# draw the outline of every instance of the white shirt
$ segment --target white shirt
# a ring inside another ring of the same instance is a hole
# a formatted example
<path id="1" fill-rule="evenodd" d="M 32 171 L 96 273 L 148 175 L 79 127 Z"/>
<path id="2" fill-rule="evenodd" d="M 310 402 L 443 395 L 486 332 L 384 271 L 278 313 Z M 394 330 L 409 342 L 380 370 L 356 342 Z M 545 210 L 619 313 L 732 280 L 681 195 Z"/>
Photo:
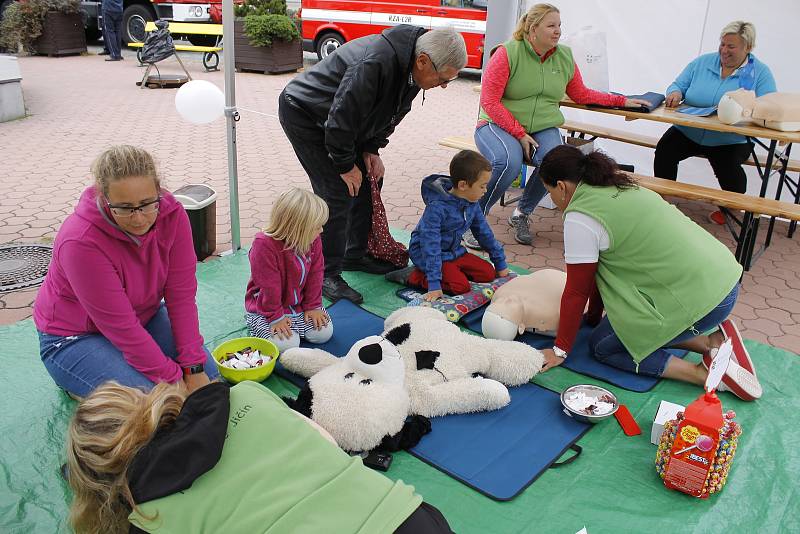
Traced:
<path id="1" fill-rule="evenodd" d="M 565 261 L 568 264 L 597 263 L 599 259 L 599 253 L 608 249 L 610 245 L 609 235 L 604 226 L 597 219 L 580 212 L 572 211 L 566 214 L 564 225 L 564 239 Z"/>

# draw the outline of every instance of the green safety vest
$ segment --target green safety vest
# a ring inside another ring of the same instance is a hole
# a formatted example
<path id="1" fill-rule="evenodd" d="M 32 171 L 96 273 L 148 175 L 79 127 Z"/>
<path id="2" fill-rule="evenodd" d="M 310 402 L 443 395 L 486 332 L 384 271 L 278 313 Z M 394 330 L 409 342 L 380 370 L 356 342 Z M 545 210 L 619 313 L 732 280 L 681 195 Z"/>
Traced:
<path id="1" fill-rule="evenodd" d="M 620 191 L 615 187 L 595 187 L 580 183 L 564 213 L 578 211 L 598 220 L 609 234 L 609 249 L 600 252 L 596 280 L 608 318 L 615 332 L 637 363 L 691 327 L 720 303 L 738 282 L 743 269 L 726 246 L 654 192 L 641 187 Z"/>
<path id="2" fill-rule="evenodd" d="M 190 489 L 139 505 L 129 516 L 130 522 L 148 532 L 169 533 L 224 533 L 229 534 L 325 532 L 336 533 L 392 533 L 423 501 L 412 488 L 401 481 L 395 482 L 364 466 L 360 457 L 352 457 L 325 439 L 270 391 L 259 384 L 246 381 L 231 388 L 228 430 L 221 458 L 215 467 L 195 480 Z"/>
<path id="3" fill-rule="evenodd" d="M 509 62 L 510 74 L 501 102 L 528 133 L 537 132 L 548 128 L 561 126 L 564 122 L 564 117 L 560 110 L 559 103 L 565 95 L 566 86 L 573 77 L 575 66 L 570 48 L 559 44 L 555 50 L 543 63 L 527 40 L 512 40 L 504 43 Z M 481 107 L 480 120 L 492 121 Z"/>

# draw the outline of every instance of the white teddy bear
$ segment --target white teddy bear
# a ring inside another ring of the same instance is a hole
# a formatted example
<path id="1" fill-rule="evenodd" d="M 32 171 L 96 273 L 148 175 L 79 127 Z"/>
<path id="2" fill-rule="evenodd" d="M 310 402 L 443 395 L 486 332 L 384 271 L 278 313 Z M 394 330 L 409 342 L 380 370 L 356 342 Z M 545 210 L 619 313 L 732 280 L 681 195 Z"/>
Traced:
<path id="1" fill-rule="evenodd" d="M 382 336 L 371 336 L 356 342 L 345 357 L 338 358 L 320 349 L 294 348 L 282 353 L 280 361 L 287 370 L 311 379 L 296 400 L 287 401 L 291 407 L 309 417 L 328 431 L 343 449 L 353 451 L 379 449 L 394 450 L 413 447 L 431 427 L 426 417 L 500 409 L 511 401 L 507 387 L 527 383 L 540 371 L 544 361 L 541 352 L 525 344 L 512 341 L 489 340 L 463 332 L 439 311 L 425 307 L 406 307 L 392 313 L 385 321 L 385 331 Z"/>
<path id="2" fill-rule="evenodd" d="M 385 321 L 385 337 L 394 343 L 403 358 L 406 370 L 405 382 L 411 401 L 410 413 L 429 417 L 450 414 L 495 410 L 509 404 L 510 396 L 506 386 L 517 386 L 528 382 L 541 370 L 544 360 L 542 353 L 526 344 L 513 341 L 490 340 L 464 332 L 446 318 L 442 312 L 428 307 L 406 307 L 393 312 Z"/>

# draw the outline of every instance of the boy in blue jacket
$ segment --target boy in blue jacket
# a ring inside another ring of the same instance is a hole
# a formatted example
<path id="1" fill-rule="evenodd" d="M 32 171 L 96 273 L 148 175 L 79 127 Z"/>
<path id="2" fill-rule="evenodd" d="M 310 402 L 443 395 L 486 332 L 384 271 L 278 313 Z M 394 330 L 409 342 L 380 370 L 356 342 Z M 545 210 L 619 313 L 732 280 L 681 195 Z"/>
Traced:
<path id="1" fill-rule="evenodd" d="M 480 153 L 469 150 L 462 150 L 450 162 L 450 177 L 442 175 L 430 175 L 423 180 L 421 190 L 426 207 L 417 227 L 412 233 L 409 248 L 409 256 L 415 267 L 407 281 L 408 285 L 428 290 L 424 297 L 426 301 L 433 301 L 443 296 L 443 291 L 449 294 L 462 294 L 470 291 L 469 281 L 488 282 L 509 274 L 502 245 L 495 239 L 478 203 L 486 191 L 491 174 L 491 165 Z M 466 251 L 461 244 L 461 237 L 470 228 L 482 248 L 488 252 L 492 263 Z"/>

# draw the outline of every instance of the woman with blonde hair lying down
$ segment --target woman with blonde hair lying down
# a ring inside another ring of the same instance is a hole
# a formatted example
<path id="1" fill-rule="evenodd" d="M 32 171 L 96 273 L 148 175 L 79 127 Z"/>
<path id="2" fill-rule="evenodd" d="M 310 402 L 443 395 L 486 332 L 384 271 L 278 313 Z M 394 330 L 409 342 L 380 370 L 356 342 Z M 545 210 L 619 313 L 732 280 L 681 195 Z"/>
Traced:
<path id="1" fill-rule="evenodd" d="M 423 501 L 410 485 L 393 481 L 363 466 L 360 456 L 351 457 L 336 446 L 326 432 L 286 406 L 280 398 L 261 385 L 247 381 L 232 387 L 216 381 L 187 396 L 186 387 L 161 383 L 148 392 L 110 382 L 99 387 L 79 405 L 67 431 L 67 477 L 74 494 L 69 521 L 77 533 L 145 532 L 218 533 L 294 532 L 379 533 L 451 533 L 446 521 L 438 510 Z"/>

